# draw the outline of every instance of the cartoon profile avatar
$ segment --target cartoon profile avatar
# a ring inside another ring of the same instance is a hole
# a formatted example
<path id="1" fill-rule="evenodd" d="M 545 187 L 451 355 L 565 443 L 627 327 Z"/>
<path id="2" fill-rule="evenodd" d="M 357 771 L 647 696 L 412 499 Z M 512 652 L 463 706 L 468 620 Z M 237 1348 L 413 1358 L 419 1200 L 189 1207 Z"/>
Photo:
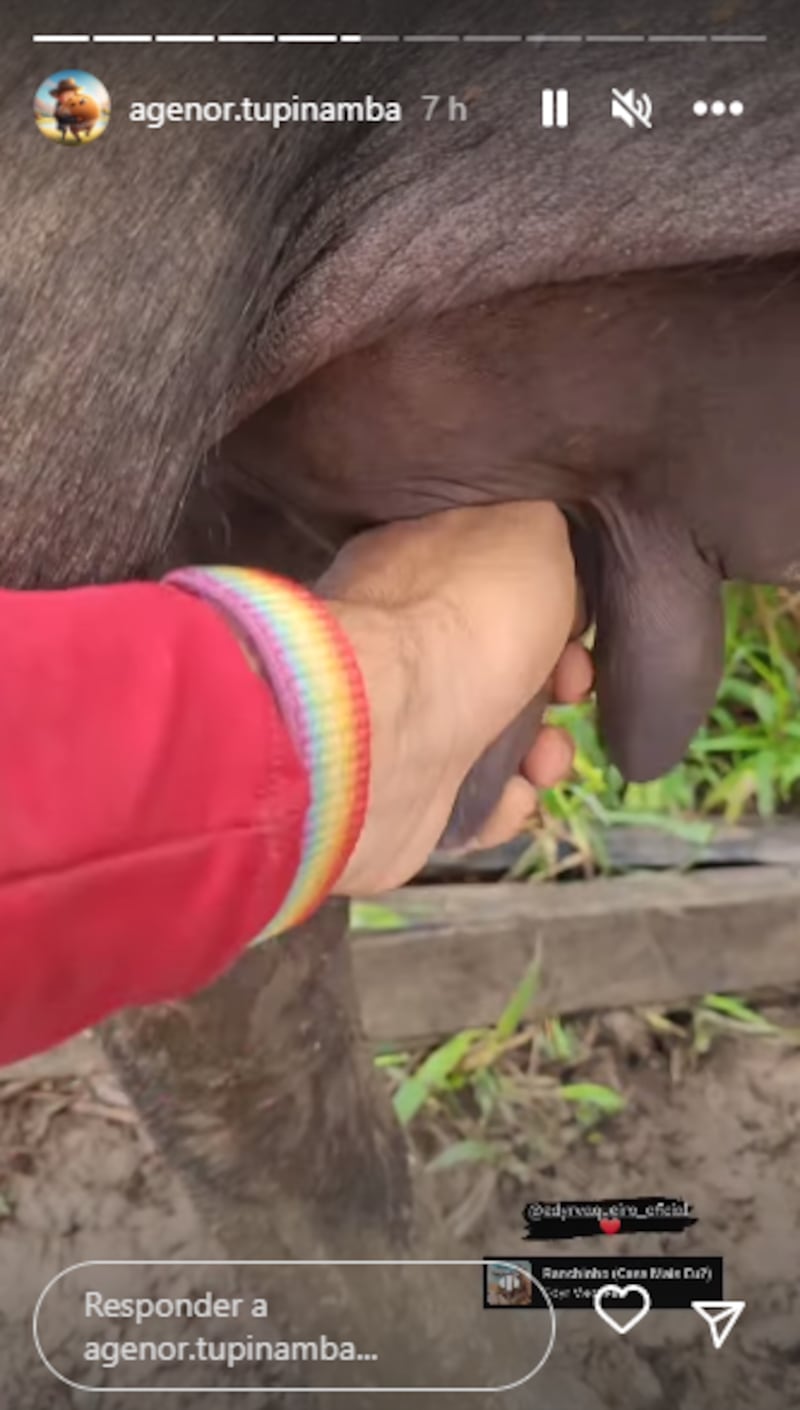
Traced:
<path id="1" fill-rule="evenodd" d="M 85 145 L 102 135 L 108 124 L 110 113 L 110 99 L 104 85 L 92 75 L 80 70 L 59 71 L 41 84 L 35 96 L 34 111 L 39 130 L 47 137 L 64 145 L 75 146 Z"/>

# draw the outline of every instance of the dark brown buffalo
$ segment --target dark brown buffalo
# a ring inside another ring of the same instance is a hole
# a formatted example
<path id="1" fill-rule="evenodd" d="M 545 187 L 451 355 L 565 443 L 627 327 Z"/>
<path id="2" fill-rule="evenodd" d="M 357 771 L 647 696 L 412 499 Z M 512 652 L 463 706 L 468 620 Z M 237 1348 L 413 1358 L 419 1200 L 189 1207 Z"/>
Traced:
<path id="1" fill-rule="evenodd" d="M 614 760 L 630 779 L 650 779 L 676 765 L 713 702 L 721 672 L 723 641 L 721 586 L 724 578 L 800 584 L 800 442 L 796 420 L 800 323 L 800 260 L 789 258 L 615 278 L 520 292 L 440 316 L 339 358 L 257 413 L 228 440 L 229 453 L 255 483 L 264 482 L 306 514 L 320 510 L 351 524 L 419 514 L 431 507 L 496 498 L 553 497 L 574 519 L 579 566 L 597 617 L 598 694 L 603 728 Z M 465 838 L 477 819 L 464 817 Z M 500 777 L 485 782 L 494 796 Z"/>
<path id="2" fill-rule="evenodd" d="M 544 42 L 303 44 L 32 45 L 30 31 L 63 33 L 63 5 L 44 0 L 34 10 L 13 2 L 0 17 L 4 153 L 0 253 L 0 575 L 8 587 L 105 581 L 204 556 L 264 562 L 311 574 L 352 527 L 450 505 L 516 497 L 556 498 L 571 516 L 580 568 L 598 623 L 598 692 L 611 753 L 630 777 L 647 777 L 676 761 L 713 698 L 721 654 L 720 582 L 731 575 L 793 583 L 800 555 L 798 347 L 800 343 L 800 149 L 796 140 L 800 36 L 793 0 L 716 4 L 643 0 L 598 4 L 381 3 L 293 6 L 121 3 L 99 0 L 81 20 L 95 32 L 337 31 L 378 35 L 571 33 L 597 37 L 767 32 L 769 43 Z M 191 1004 L 116 1018 L 105 1039 L 159 1142 L 189 1181 L 212 1235 L 235 1257 L 417 1255 L 443 1246 L 414 1219 L 402 1149 L 363 1052 L 341 916 L 330 914 L 305 933 L 253 952 L 226 979 Z M 147 124 L 126 121 L 130 102 L 357 98 L 367 93 L 404 104 L 402 125 Z M 109 89 L 116 114 L 107 136 L 78 163 L 33 136 L 29 100 L 49 66 L 93 68 Z M 354 1307 L 345 1279 L 333 1288 L 365 1340 L 385 1338 L 387 1362 L 401 1375 L 412 1347 L 438 1347 L 443 1367 L 459 1365 L 460 1325 L 436 1305 Z M 610 88 L 647 90 L 655 104 L 653 129 L 632 131 L 609 115 Z M 539 128 L 539 88 L 569 86 L 573 117 L 566 131 Z M 462 828 L 489 802 L 503 771 L 493 757 L 470 792 Z M 425 120 L 424 94 L 452 95 L 469 104 L 469 121 Z M 745 115 L 713 123 L 692 116 L 694 99 L 739 98 Z M 550 1386 L 542 1402 L 559 1410 L 582 1410 L 591 1392 Z M 54 346 L 80 349 L 81 378 L 60 377 Z M 92 240 L 71 238 L 76 209 L 92 224 Z"/>

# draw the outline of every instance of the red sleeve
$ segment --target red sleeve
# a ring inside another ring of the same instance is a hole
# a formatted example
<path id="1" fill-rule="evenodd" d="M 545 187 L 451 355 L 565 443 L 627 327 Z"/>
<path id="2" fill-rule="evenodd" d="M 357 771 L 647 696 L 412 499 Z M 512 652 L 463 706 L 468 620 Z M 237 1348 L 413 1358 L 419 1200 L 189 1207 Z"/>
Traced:
<path id="1" fill-rule="evenodd" d="M 279 908 L 297 870 L 309 794 L 307 777 L 266 684 L 251 667 L 231 630 L 212 606 L 167 584 L 133 584 L 47 593 L 0 593 L 0 1063 L 6 1063 L 60 1041 L 123 1006 L 179 997 L 206 984 L 227 966 Z"/>

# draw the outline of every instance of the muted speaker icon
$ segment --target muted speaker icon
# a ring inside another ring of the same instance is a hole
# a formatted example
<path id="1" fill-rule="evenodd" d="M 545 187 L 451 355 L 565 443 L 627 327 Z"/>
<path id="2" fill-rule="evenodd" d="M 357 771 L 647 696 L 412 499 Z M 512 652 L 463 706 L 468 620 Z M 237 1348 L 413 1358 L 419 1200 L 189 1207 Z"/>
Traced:
<path id="1" fill-rule="evenodd" d="M 623 121 L 632 129 L 638 124 L 650 129 L 652 125 L 653 104 L 651 99 L 647 93 L 637 94 L 633 88 L 623 92 L 614 88 L 612 92 L 611 105 L 611 116 Z"/>

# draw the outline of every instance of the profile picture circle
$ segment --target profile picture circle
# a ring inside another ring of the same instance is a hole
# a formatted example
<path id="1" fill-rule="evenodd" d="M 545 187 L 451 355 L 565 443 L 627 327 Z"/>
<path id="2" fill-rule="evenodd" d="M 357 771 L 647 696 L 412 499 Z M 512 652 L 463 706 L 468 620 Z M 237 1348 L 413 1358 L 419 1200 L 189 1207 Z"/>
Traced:
<path id="1" fill-rule="evenodd" d="M 93 75 L 83 70 L 73 69 L 56 71 L 41 83 L 35 94 L 34 113 L 38 129 L 44 136 L 60 145 L 74 147 L 87 145 L 100 137 L 107 128 L 110 116 L 110 97 L 103 83 Z"/>

